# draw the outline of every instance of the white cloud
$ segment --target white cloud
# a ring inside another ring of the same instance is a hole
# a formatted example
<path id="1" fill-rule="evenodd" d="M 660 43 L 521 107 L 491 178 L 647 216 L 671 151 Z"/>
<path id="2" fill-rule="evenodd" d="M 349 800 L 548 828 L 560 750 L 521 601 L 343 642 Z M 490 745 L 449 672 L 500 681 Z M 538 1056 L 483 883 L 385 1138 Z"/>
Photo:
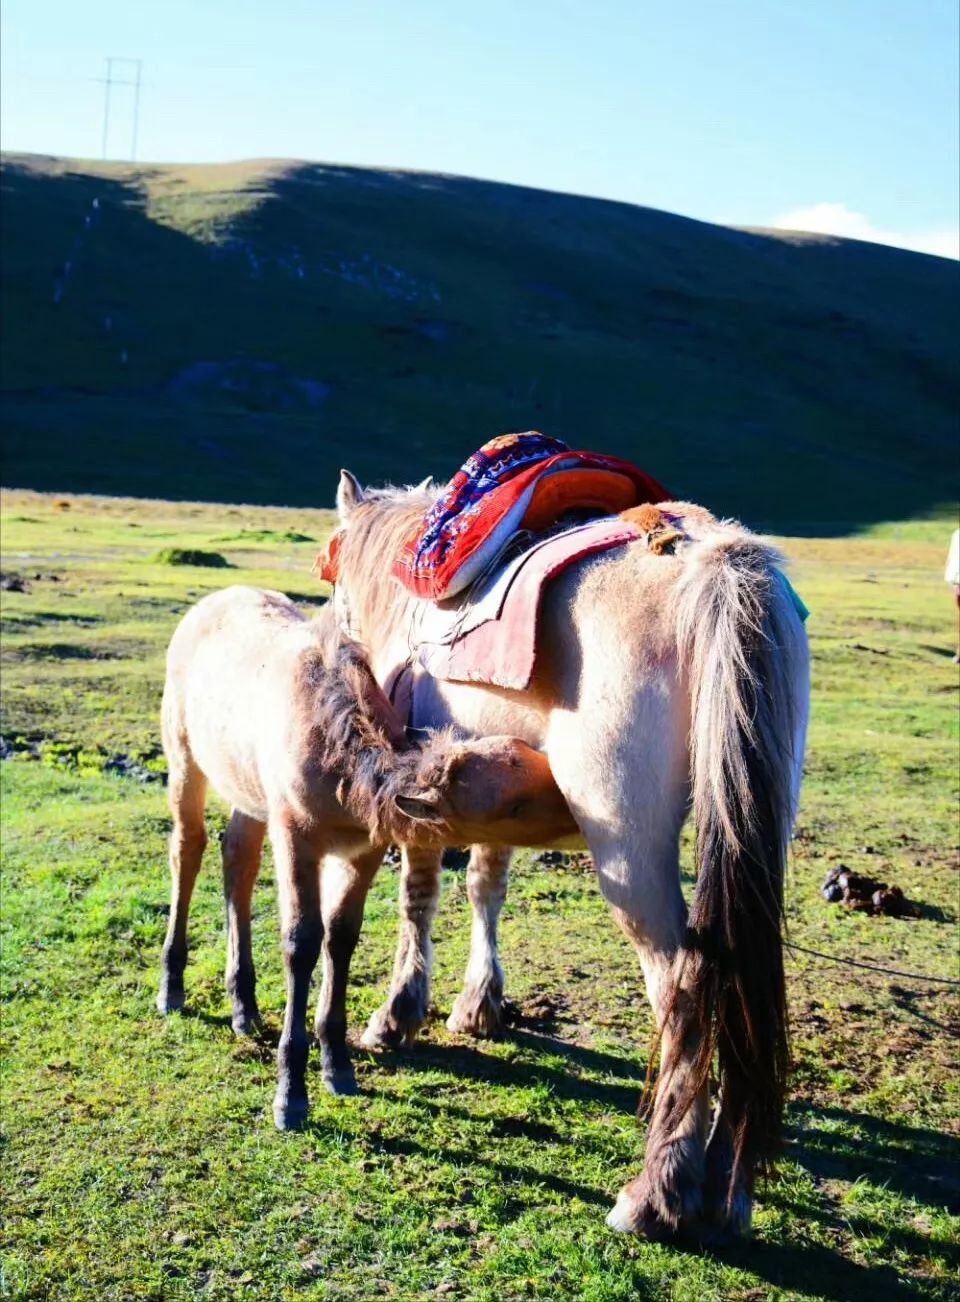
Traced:
<path id="1" fill-rule="evenodd" d="M 781 213 L 773 222 L 774 228 L 828 234 L 898 247 L 954 259 L 960 258 L 960 230 L 939 230 L 916 232 L 885 230 L 874 226 L 866 216 L 850 209 L 843 203 L 823 202 Z"/>

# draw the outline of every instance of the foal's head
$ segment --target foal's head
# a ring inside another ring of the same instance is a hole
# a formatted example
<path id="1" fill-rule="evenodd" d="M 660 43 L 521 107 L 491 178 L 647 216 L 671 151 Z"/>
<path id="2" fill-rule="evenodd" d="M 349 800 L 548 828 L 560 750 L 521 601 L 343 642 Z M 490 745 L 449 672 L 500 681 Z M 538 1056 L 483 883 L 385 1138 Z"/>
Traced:
<path id="1" fill-rule="evenodd" d="M 398 791 L 394 805 L 417 824 L 413 832 L 417 843 L 450 844 L 488 843 L 511 846 L 542 845 L 576 833 L 578 828 L 556 784 L 546 756 L 517 738 L 501 736 L 455 742 L 446 734 L 437 734 L 424 745 L 415 777 L 420 791 L 414 797 Z M 443 828 L 435 826 L 433 820 L 439 820 Z"/>

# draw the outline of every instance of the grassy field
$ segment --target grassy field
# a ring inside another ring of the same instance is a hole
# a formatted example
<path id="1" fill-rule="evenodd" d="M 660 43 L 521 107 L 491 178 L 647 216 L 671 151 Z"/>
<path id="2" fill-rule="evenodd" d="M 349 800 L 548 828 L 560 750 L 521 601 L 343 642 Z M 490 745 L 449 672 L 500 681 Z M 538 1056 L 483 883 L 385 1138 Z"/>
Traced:
<path id="1" fill-rule="evenodd" d="M 283 990 L 271 872 L 255 891 L 255 950 L 267 1031 L 261 1044 L 233 1040 L 222 983 L 224 947 L 215 838 L 194 901 L 187 1015 L 161 1019 L 153 1010 L 168 892 L 157 723 L 164 646 L 180 613 L 201 594 L 235 580 L 283 588 L 307 604 L 323 598 L 309 565 L 332 520 L 326 512 L 8 493 L 2 495 L 3 570 L 25 589 L 2 592 L 3 874 L 2 878 L 4 1295 L 23 1299 L 431 1299 L 689 1299 L 890 1299 L 955 1297 L 960 1263 L 960 1135 L 955 1068 L 956 995 L 945 987 L 831 965 L 792 951 L 788 965 L 795 1059 L 785 1155 L 776 1178 L 761 1189 L 753 1242 L 717 1253 L 681 1251 L 611 1234 L 602 1219 L 622 1181 L 639 1168 L 644 1129 L 635 1118 L 651 1024 L 634 957 L 610 924 L 591 873 L 574 857 L 554 868 L 521 854 L 505 912 L 502 949 L 517 1025 L 501 1042 L 474 1045 L 443 1029 L 467 954 L 467 908 L 462 875 L 449 871 L 436 931 L 436 1019 L 412 1052 L 382 1057 L 356 1050 L 360 1096 L 334 1100 L 312 1079 L 313 1118 L 303 1134 L 276 1134 L 269 1114 Z M 949 524 L 925 521 L 876 527 L 847 540 L 786 539 L 794 582 L 810 606 L 815 698 L 804 799 L 787 894 L 794 943 L 895 968 L 955 978 L 957 903 L 957 671 L 950 661 L 957 635 L 942 569 Z M 386 991 L 396 927 L 396 877 L 385 868 L 372 892 L 349 1000 L 355 1033 Z M 872 918 L 824 904 L 817 889 L 826 870 L 840 861 L 897 883 L 922 907 L 919 919 Z M 161 555 L 172 546 L 220 554 L 231 568 L 171 565 Z M 212 805 L 210 823 L 222 828 L 225 811 Z"/>
<path id="2" fill-rule="evenodd" d="M 3 167 L 4 255 L 0 273 L 5 329 L 0 383 L 5 435 L 4 483 L 30 488 L 300 504 L 330 501 L 340 464 L 377 480 L 450 474 L 469 451 L 504 430 L 538 428 L 580 446 L 628 455 L 680 495 L 786 532 L 824 534 L 924 512 L 956 497 L 958 266 L 950 260 L 829 237 L 728 228 L 636 206 L 450 176 L 275 160 L 204 166 L 136 165 L 7 154 Z"/>

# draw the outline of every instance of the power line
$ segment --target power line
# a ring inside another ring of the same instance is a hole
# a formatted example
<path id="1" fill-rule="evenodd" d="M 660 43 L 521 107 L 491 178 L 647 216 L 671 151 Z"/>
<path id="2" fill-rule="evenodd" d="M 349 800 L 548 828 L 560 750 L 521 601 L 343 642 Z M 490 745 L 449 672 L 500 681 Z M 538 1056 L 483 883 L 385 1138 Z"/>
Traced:
<path id="1" fill-rule="evenodd" d="M 103 160 L 107 159 L 111 105 L 111 90 L 113 86 L 131 86 L 134 92 L 132 132 L 130 160 L 135 162 L 138 138 L 140 93 L 141 87 L 142 60 L 112 56 L 106 58 L 106 77 L 102 79 L 94 79 L 104 84 L 105 92 L 101 150 Z M 135 70 L 133 78 L 115 77 L 112 70 L 115 64 L 132 66 Z"/>

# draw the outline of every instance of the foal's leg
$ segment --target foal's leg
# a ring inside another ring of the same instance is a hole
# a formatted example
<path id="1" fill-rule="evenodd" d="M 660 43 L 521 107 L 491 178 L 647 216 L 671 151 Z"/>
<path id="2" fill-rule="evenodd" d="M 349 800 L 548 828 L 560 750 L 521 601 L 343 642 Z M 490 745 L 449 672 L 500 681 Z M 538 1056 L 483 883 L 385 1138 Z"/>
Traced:
<path id="1" fill-rule="evenodd" d="M 162 954 L 162 976 L 156 1003 L 160 1012 L 165 1014 L 182 1008 L 185 1001 L 184 976 L 187 954 L 187 923 L 190 903 L 207 839 L 204 821 L 206 780 L 186 747 L 168 743 L 165 737 L 169 770 L 168 797 L 173 819 L 169 850 L 172 893 L 168 926 Z"/>
<path id="2" fill-rule="evenodd" d="M 367 1048 L 390 1047 L 412 1043 L 428 1012 L 433 948 L 431 930 L 439 899 L 440 851 L 403 847 L 400 885 L 400 933 L 390 990 L 386 1003 L 374 1013 L 361 1040 Z"/>
<path id="3" fill-rule="evenodd" d="M 316 847 L 298 830 L 290 816 L 271 818 L 270 834 L 274 852 L 280 909 L 282 946 L 286 973 L 287 997 L 285 1016 L 278 1052 L 278 1086 L 273 1106 L 276 1125 L 280 1129 L 298 1129 L 305 1123 L 309 1111 L 305 1076 L 309 1047 L 306 1023 L 310 983 L 321 949 L 323 930 L 320 901 L 319 859 Z"/>
<path id="4" fill-rule="evenodd" d="M 493 1036 L 501 1029 L 504 975 L 497 951 L 497 924 L 506 895 L 508 871 L 512 853 L 509 849 L 475 844 L 472 848 L 467 873 L 467 891 L 473 912 L 470 955 L 465 975 L 464 989 L 458 997 L 447 1023 L 448 1029 L 481 1037 Z"/>
<path id="5" fill-rule="evenodd" d="M 351 958 L 359 937 L 368 890 L 383 857 L 383 848 L 377 848 L 349 862 L 330 856 L 324 860 L 322 874 L 322 903 L 324 934 L 323 961 L 323 981 L 316 1014 L 315 1034 L 322 1051 L 322 1073 L 325 1086 L 333 1094 L 355 1094 L 357 1088 L 354 1072 L 346 1042 L 346 994 Z"/>
<path id="6" fill-rule="evenodd" d="M 266 830 L 265 825 L 234 809 L 221 841 L 227 931 L 226 988 L 233 1004 L 232 1025 L 237 1035 L 248 1035 L 261 1023 L 255 995 L 255 973 L 251 943 L 250 919 L 252 894 L 260 870 L 262 848 Z"/>

